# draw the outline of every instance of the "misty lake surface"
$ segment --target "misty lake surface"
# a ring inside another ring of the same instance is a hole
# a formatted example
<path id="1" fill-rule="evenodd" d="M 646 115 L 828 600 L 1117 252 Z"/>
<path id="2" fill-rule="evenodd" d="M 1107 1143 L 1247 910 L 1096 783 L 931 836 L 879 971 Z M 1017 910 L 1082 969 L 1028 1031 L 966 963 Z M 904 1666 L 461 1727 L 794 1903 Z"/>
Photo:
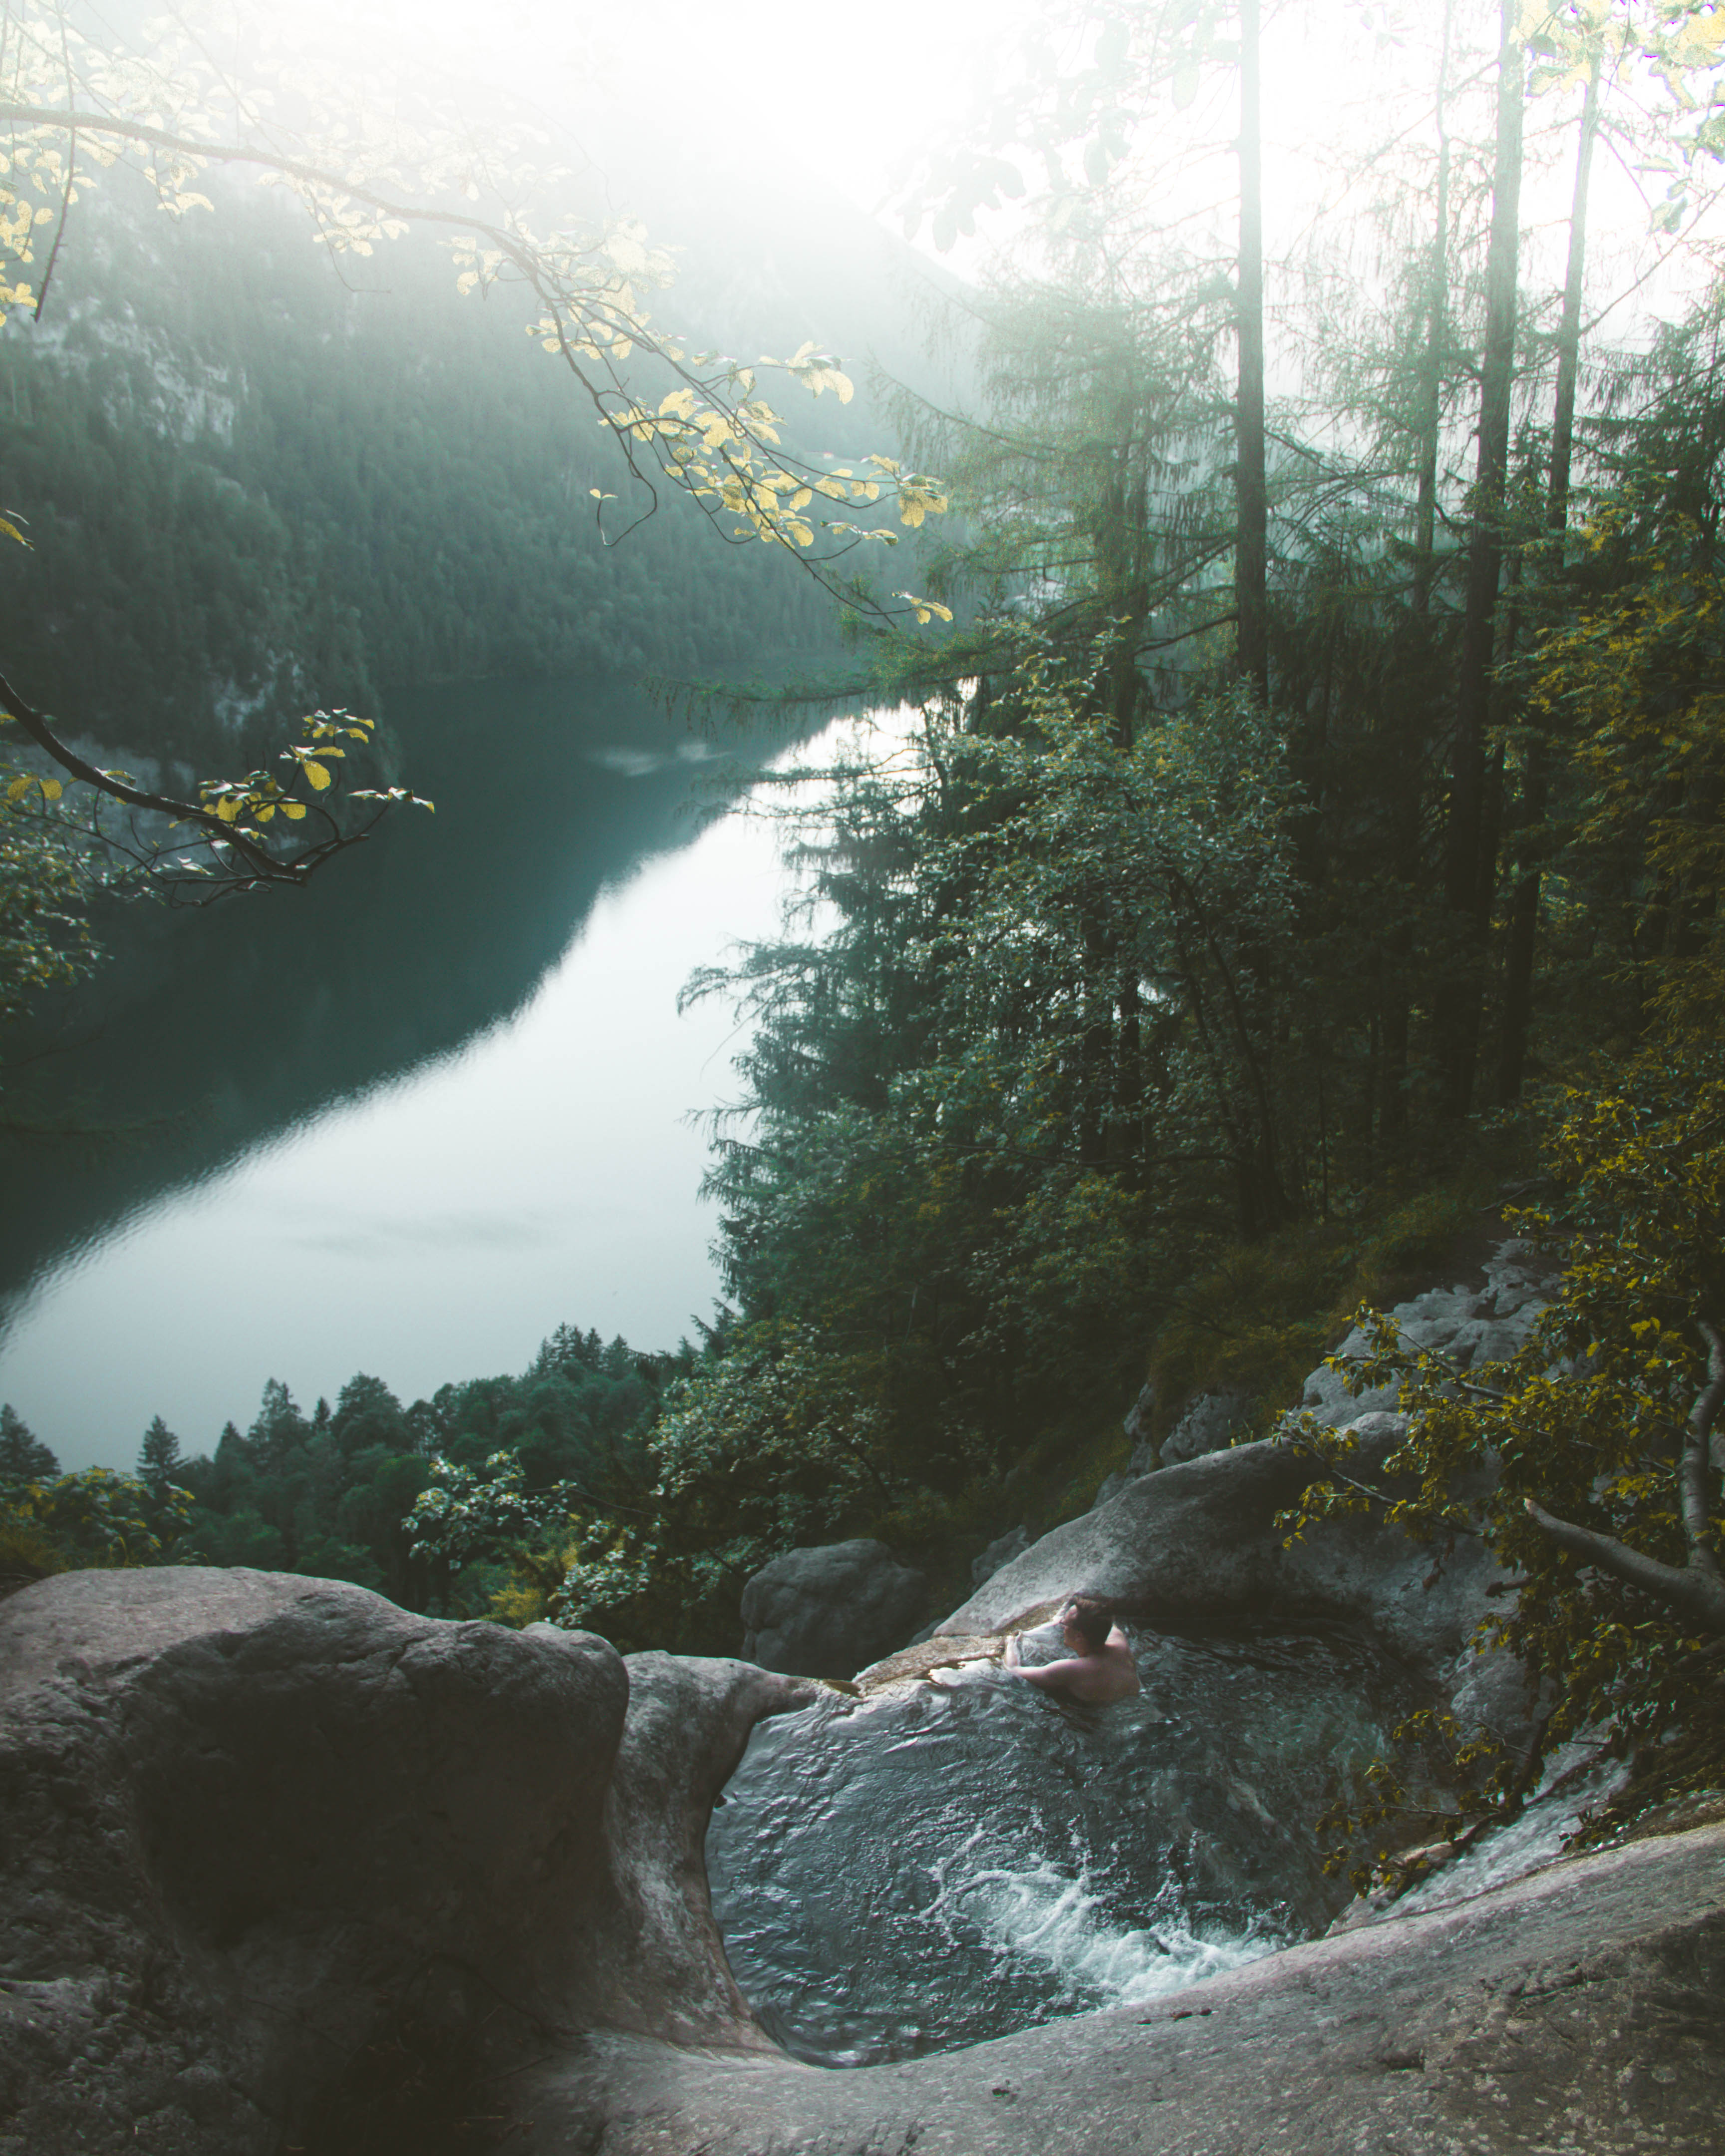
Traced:
<path id="1" fill-rule="evenodd" d="M 747 760 L 788 752 L 783 738 L 693 732 L 630 690 L 603 683 L 502 685 L 415 691 L 393 709 L 409 784 L 436 801 L 435 816 L 408 810 L 301 892 L 264 894 L 193 912 L 134 907 L 105 931 L 115 959 L 74 998 L 42 1068 L 59 1102 L 117 1132 L 110 1138 L 6 1143 L 0 1249 L 0 1391 L 67 1466 L 131 1464 L 151 1415 L 161 1413 L 189 1450 L 211 1449 L 224 1420 L 249 1424 L 266 1378 L 281 1378 L 306 1406 L 363 1369 L 410 1401 L 447 1382 L 520 1370 L 560 1322 L 666 1348 L 710 1313 L 719 1285 L 706 1249 L 713 1226 L 698 1197 L 707 1138 L 688 1118 L 733 1096 L 737 1024 L 718 1001 L 678 1017 L 676 994 L 691 971 L 775 927 L 783 880 L 774 831 L 762 819 L 712 813 L 742 785 Z"/>

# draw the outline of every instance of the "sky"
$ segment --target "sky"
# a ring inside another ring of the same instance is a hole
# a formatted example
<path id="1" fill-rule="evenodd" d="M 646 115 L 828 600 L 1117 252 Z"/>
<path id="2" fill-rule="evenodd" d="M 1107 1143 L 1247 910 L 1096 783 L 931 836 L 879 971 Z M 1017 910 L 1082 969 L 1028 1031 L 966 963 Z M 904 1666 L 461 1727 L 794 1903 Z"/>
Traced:
<path id="1" fill-rule="evenodd" d="M 271 13 L 287 36 L 311 49 L 362 51 L 382 72 L 403 53 L 442 69 L 449 81 L 506 89 L 586 131 L 598 146 L 660 131 L 688 151 L 691 186 L 709 184 L 719 163 L 753 166 L 792 194 L 828 189 L 900 230 L 902 183 L 915 157 L 949 138 L 978 100 L 1014 73 L 1017 22 L 1048 14 L 1024 0 L 882 0 L 858 11 L 767 0 L 728 13 L 694 0 L 648 0 L 628 11 L 578 0 L 497 0 L 480 11 L 459 0 L 292 0 Z M 1276 260 L 1299 254 L 1316 236 L 1332 245 L 1358 229 L 1373 177 L 1343 177 L 1368 146 L 1382 149 L 1380 172 L 1403 153 L 1430 157 L 1436 8 L 1400 0 L 1269 0 L 1264 27 L 1265 201 L 1271 310 L 1278 301 Z M 1164 108 L 1142 116 L 1134 144 L 1152 214 L 1213 208 L 1221 233 L 1233 229 L 1235 89 L 1223 68 L 1208 72 L 1183 118 Z M 1613 320 L 1614 331 L 1640 311 L 1669 312 L 1698 281 L 1692 264 L 1645 282 L 1648 186 L 1606 146 L 1595 162 L 1593 211 L 1594 305 L 1635 292 Z M 1579 92 L 1548 93 L 1530 108 L 1523 214 L 1528 271 L 1537 282 L 1560 284 Z M 949 269 L 978 274 L 994 245 L 1008 249 L 1026 237 L 1022 212 L 1005 204 L 942 259 Z M 1464 126 L 1468 74 L 1497 12 L 1482 0 L 1458 0 L 1456 121 Z M 1173 172 L 1166 148 L 1189 125 L 1210 138 L 1212 153 Z M 1089 52 L 1081 37 L 1061 49 L 1074 61 Z M 1293 273 L 1281 272 L 1282 300 L 1295 296 Z M 916 243 L 933 251 L 926 225 Z"/>

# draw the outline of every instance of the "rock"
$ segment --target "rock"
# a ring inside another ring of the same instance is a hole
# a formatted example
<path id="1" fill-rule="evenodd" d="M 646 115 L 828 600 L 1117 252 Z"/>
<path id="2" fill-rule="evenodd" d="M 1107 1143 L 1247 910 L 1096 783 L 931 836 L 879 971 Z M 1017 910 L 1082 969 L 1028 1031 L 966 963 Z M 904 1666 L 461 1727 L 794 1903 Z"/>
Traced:
<path id="1" fill-rule="evenodd" d="M 816 2156 L 915 2148 L 918 2156 L 1244 2156 L 1281 2149 L 1341 2156 L 1369 2149 L 1409 2156 L 1545 2151 L 1631 2156 L 1650 2146 L 1681 2156 L 1712 2156 L 1725 2085 L 1725 1827 L 1716 1825 L 1574 1861 L 1428 1915 L 1386 1920 L 1270 1956 L 1182 1993 L 902 2064 L 820 2072 L 785 2059 L 713 2057 L 634 2039 L 603 2038 L 529 2069 L 511 2089 L 522 2156 L 565 2156 L 602 2146 L 608 2156 L 752 2156 L 768 2148 Z"/>
<path id="2" fill-rule="evenodd" d="M 997 1662 L 1003 1653 L 1003 1642 L 997 1637 L 957 1638 L 949 1635 L 925 1642 L 914 1642 L 857 1673 L 854 1688 L 861 1697 L 873 1697 L 896 1686 L 912 1684 L 932 1676 L 936 1670 L 948 1670 L 968 1663 Z"/>
<path id="3" fill-rule="evenodd" d="M 1005 1565 L 1023 1554 L 1030 1547 L 1030 1538 L 1027 1527 L 1021 1525 L 989 1543 L 973 1563 L 971 1573 L 973 1585 L 981 1586 Z"/>
<path id="4" fill-rule="evenodd" d="M 1450 1710 L 1465 1739 L 1483 1732 L 1497 1738 L 1513 1755 L 1523 1755 L 1533 1735 L 1539 1699 L 1538 1681 L 1518 1658 L 1506 1648 L 1484 1649 L 1471 1645 L 1464 1649 L 1443 1682 L 1450 1699 Z"/>
<path id="5" fill-rule="evenodd" d="M 1250 1403 L 1250 1395 L 1238 1390 L 1220 1390 L 1199 1395 L 1189 1404 L 1161 1447 L 1163 1463 L 1173 1464 L 1227 1447 L 1232 1442 L 1235 1433 L 1244 1428 Z"/>
<path id="6" fill-rule="evenodd" d="M 1435 1289 L 1393 1307 L 1400 1339 L 1409 1348 L 1440 1350 L 1464 1370 L 1490 1362 L 1507 1360 L 1520 1348 L 1547 1303 L 1553 1270 L 1550 1260 L 1529 1242 L 1512 1238 L 1502 1244 L 1485 1265 L 1485 1285 L 1477 1291 L 1461 1286 Z M 1342 1426 L 1367 1411 L 1394 1409 L 1399 1404 L 1396 1385 L 1350 1395 L 1341 1373 L 1321 1365 L 1307 1378 L 1300 1405 L 1322 1424 Z M 1355 1328 L 1336 1352 L 1348 1356 L 1366 1352 L 1366 1337 Z"/>
<path id="7" fill-rule="evenodd" d="M 1191 1631 L 1227 1624 L 1341 1620 L 1368 1626 L 1384 1645 L 1435 1684 L 1450 1671 L 1488 1603 L 1484 1593 L 1502 1574 L 1476 1543 L 1458 1537 L 1455 1549 L 1432 1550 L 1358 1516 L 1318 1524 L 1289 1549 L 1275 1516 L 1295 1504 L 1315 1470 L 1301 1452 L 1267 1439 L 1182 1462 L 1131 1482 L 1106 1506 L 1055 1529 L 988 1581 L 938 1626 L 936 1635 L 994 1633 L 1041 1621 L 1072 1593 L 1088 1590 L 1114 1602 L 1132 1620 L 1157 1630 Z M 1362 1444 L 1357 1466 L 1367 1475 L 1393 1450 L 1404 1425 L 1397 1415 L 1357 1417 Z"/>
<path id="8" fill-rule="evenodd" d="M 1131 1471 L 1134 1474 L 1149 1471 L 1157 1464 L 1154 1455 L 1153 1422 L 1157 1395 L 1153 1382 L 1145 1383 L 1122 1423 L 1124 1433 L 1134 1448 Z"/>
<path id="9" fill-rule="evenodd" d="M 767 1669 L 810 1677 L 846 1677 L 903 1644 L 922 1616 L 928 1595 L 926 1576 L 902 1564 L 879 1542 L 860 1539 L 815 1548 L 793 1549 L 765 1566 L 745 1584 L 742 1602 L 745 1658 Z"/>
<path id="10" fill-rule="evenodd" d="M 706 1908 L 701 1853 L 707 1813 L 760 1715 L 807 1703 L 814 1688 L 742 1664 L 621 1657 L 594 1635 L 416 1618 L 362 1589 L 285 1575 L 189 1568 L 68 1573 L 25 1589 L 0 1609 L 0 2149 L 80 2156 L 270 2156 L 290 2145 L 319 2156 L 452 2150 L 477 2077 L 543 2048 L 551 2030 L 608 2025 L 748 2051 L 765 2045 L 729 1978 Z"/>
<path id="11" fill-rule="evenodd" d="M 1126 1475 L 1117 1471 L 1110 1474 L 1101 1485 L 1090 1509 L 1094 1512 L 1111 1502 L 1127 1486 L 1130 1478 Z"/>

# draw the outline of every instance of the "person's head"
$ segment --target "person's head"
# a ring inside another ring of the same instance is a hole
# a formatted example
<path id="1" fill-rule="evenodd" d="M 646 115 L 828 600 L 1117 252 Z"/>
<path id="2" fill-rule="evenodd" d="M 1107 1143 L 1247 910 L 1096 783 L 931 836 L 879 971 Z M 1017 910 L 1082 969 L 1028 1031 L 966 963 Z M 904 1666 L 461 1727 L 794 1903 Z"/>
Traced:
<path id="1" fill-rule="evenodd" d="M 1091 1654 L 1099 1651 L 1106 1642 L 1111 1625 L 1111 1614 L 1106 1604 L 1100 1598 L 1086 1593 L 1072 1596 L 1060 1611 L 1060 1620 L 1067 1644 L 1080 1652 Z"/>

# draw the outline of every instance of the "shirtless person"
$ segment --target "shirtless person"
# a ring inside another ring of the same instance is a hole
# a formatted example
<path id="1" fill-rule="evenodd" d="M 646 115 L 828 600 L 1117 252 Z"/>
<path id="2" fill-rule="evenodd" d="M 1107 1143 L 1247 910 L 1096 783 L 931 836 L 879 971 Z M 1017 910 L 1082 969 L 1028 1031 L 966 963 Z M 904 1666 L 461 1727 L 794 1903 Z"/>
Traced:
<path id="1" fill-rule="evenodd" d="M 1009 1637 L 1002 1665 L 1005 1669 L 1045 1690 L 1091 1704 L 1106 1704 L 1139 1691 L 1139 1676 L 1125 1634 L 1118 1625 L 1111 1625 L 1106 1605 L 1097 1597 L 1079 1594 L 1068 1601 L 1059 1614 L 1070 1657 L 1040 1666 L 1025 1666 L 1019 1659 L 1019 1634 Z"/>

